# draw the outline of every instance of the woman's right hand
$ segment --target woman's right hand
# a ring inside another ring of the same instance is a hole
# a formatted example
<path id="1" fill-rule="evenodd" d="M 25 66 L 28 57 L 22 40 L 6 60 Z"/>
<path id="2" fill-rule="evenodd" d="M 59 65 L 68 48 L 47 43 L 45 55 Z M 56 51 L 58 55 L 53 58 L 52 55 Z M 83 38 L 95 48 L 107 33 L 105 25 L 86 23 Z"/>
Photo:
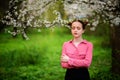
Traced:
<path id="1" fill-rule="evenodd" d="M 63 55 L 61 58 L 61 61 L 64 62 L 68 62 L 69 61 L 69 57 L 67 55 Z"/>

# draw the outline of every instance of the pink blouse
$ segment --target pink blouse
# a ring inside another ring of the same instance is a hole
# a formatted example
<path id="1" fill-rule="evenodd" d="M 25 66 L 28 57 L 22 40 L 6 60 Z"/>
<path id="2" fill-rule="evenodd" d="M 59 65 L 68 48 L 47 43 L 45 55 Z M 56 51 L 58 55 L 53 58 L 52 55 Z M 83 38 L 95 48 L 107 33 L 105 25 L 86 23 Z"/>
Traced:
<path id="1" fill-rule="evenodd" d="M 84 67 L 88 68 L 90 65 L 92 60 L 92 56 L 93 44 L 92 43 L 87 41 L 88 40 L 83 40 L 78 46 L 77 48 L 72 42 L 72 40 L 67 42 L 66 41 L 63 45 L 62 50 L 62 55 L 60 56 L 66 55 L 70 57 L 68 58 L 70 58 L 68 62 L 62 62 L 61 60 L 61 66 L 64 68 L 75 68 Z"/>

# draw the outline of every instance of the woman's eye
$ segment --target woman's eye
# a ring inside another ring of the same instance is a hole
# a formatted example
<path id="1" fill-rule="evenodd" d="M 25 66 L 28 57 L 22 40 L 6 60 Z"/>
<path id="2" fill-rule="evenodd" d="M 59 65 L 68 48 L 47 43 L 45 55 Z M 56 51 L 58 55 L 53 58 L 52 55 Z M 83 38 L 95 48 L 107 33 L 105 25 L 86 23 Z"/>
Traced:
<path id="1" fill-rule="evenodd" d="M 74 29 L 80 30 L 82 28 L 78 27 L 71 27 L 72 30 L 76 30 Z"/>
<path id="2" fill-rule="evenodd" d="M 80 30 L 82 28 L 78 27 L 77 26 L 77 30 Z"/>
<path id="3" fill-rule="evenodd" d="M 70 28 L 74 30 L 76 28 L 74 27 Z"/>

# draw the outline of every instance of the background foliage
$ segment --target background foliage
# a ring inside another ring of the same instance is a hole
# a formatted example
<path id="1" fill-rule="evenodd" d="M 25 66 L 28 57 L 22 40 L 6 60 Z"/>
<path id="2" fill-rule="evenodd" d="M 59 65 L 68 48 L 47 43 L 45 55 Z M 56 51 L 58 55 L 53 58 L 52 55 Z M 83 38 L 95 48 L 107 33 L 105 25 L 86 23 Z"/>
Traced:
<path id="1" fill-rule="evenodd" d="M 19 34 L 18 38 L 13 39 L 9 34 L 4 33 L 0 34 L 1 38 L 0 43 L 0 80 L 62 80 L 64 79 L 65 69 L 61 68 L 60 61 L 61 49 L 63 42 L 71 39 L 72 37 L 69 29 L 64 27 L 58 27 L 53 29 L 51 28 L 46 28 L 48 29 L 43 28 L 42 27 L 41 32 L 37 32 L 37 29 L 29 29 L 28 33 L 30 37 L 30 40 L 26 41 L 23 40 Z M 84 38 L 90 41 L 94 44 L 93 59 L 93 61 L 90 68 L 89 69 L 92 80 L 118 80 L 111 77 L 112 74 L 110 73 L 111 65 L 111 48 L 108 46 L 104 46 L 104 44 L 103 44 L 106 38 L 104 38 L 101 36 L 98 37 L 93 35 L 88 35 L 86 34 L 85 33 Z"/>

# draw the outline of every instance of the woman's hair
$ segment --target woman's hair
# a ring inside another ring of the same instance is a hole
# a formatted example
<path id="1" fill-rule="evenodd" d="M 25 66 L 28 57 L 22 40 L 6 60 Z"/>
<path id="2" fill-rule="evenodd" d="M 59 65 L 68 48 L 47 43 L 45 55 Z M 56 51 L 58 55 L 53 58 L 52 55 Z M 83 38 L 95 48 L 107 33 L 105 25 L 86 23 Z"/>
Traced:
<path id="1" fill-rule="evenodd" d="M 83 31 L 86 27 L 86 25 L 89 23 L 86 21 L 84 22 L 80 20 L 74 19 L 76 20 L 72 20 L 74 21 L 68 23 L 68 24 L 71 28 L 73 22 L 78 22 L 82 24 Z"/>

